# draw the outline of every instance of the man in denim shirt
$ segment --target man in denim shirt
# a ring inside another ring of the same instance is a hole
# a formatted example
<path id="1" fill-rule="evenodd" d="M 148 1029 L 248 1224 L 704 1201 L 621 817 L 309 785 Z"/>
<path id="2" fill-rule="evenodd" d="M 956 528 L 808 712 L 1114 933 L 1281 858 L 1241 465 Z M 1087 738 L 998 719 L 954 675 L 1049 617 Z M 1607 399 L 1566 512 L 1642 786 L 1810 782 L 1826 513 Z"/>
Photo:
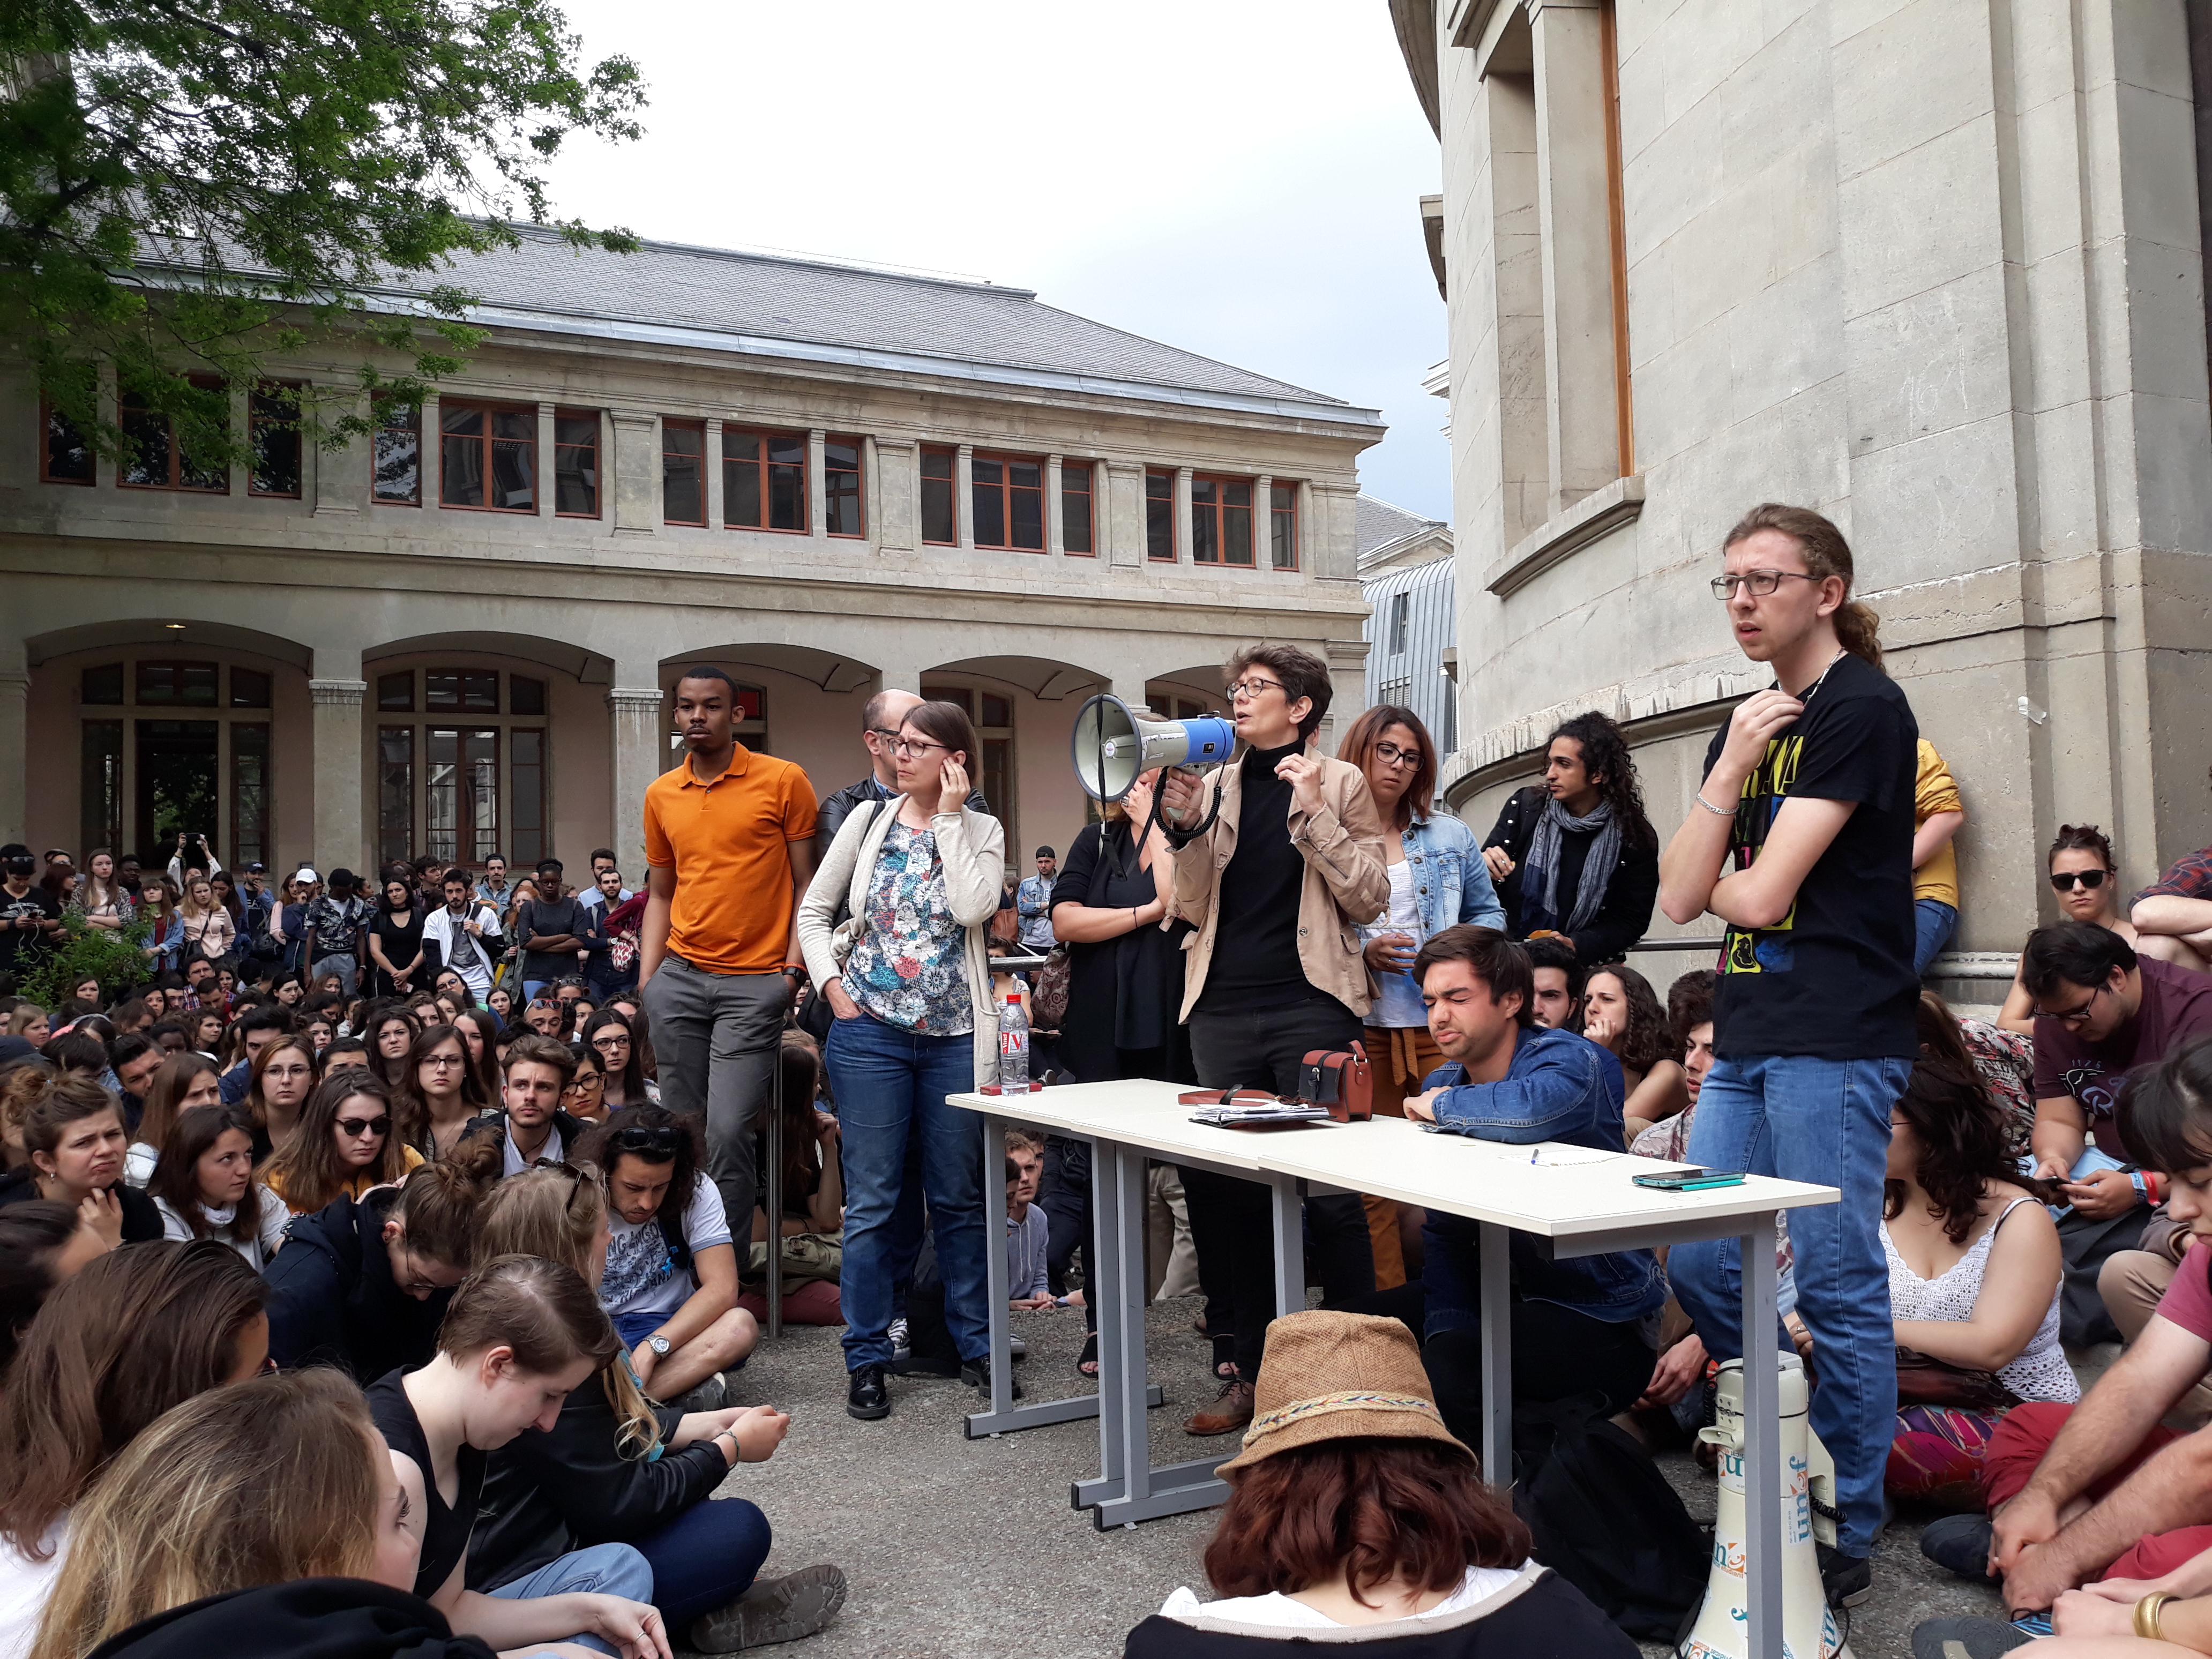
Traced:
<path id="1" fill-rule="evenodd" d="M 1434 1039 L 1448 1062 L 1425 1079 L 1424 1092 L 1406 1101 L 1407 1115 L 1452 1133 L 1515 1146 L 1554 1141 L 1618 1152 L 1622 1147 L 1623 1074 L 1613 1055 L 1575 1033 L 1534 1025 L 1534 974 L 1527 951 L 1493 928 L 1459 924 L 1433 935 L 1413 965 Z M 1638 1249 L 1553 1262 L 1533 1237 L 1515 1232 L 1510 1242 L 1513 1389 L 1516 1399 L 1543 1403 L 1598 1389 L 1609 1415 L 1632 1406 L 1650 1382 L 1656 1357 L 1644 1325 L 1664 1302 L 1666 1290 L 1651 1252 Z M 1478 1223 L 1431 1210 L 1425 1226 L 1425 1360 L 1448 1426 L 1472 1445 L 1480 1433 L 1480 1281 Z"/>

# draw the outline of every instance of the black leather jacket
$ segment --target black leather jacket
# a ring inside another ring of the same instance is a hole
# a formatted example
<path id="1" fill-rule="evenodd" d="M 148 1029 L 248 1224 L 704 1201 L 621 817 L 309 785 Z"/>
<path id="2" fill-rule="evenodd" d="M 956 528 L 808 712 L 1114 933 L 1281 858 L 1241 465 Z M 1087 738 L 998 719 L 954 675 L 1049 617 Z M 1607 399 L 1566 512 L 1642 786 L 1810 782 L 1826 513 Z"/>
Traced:
<path id="1" fill-rule="evenodd" d="M 594 1374 L 568 1397 L 552 1431 L 529 1430 L 489 1455 L 465 1571 L 466 1586 L 481 1591 L 507 1583 L 570 1552 L 603 1543 L 635 1541 L 664 1526 L 713 1493 L 729 1471 L 720 1448 L 709 1441 L 667 1450 L 651 1462 L 624 1459 L 617 1449 L 617 1421 L 601 1377 Z M 658 1407 L 665 1447 L 682 1419 L 680 1411 Z"/>

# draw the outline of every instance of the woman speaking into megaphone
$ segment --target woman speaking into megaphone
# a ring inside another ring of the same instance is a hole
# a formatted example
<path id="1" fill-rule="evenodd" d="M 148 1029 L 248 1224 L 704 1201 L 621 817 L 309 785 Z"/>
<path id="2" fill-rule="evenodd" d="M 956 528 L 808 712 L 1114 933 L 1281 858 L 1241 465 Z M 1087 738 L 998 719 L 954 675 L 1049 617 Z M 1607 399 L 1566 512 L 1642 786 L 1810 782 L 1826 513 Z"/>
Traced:
<path id="1" fill-rule="evenodd" d="M 1308 1051 L 1351 1049 L 1360 1039 L 1373 994 L 1358 928 L 1382 912 L 1389 892 L 1381 821 L 1360 769 L 1310 751 L 1334 692 L 1326 663 L 1297 647 L 1267 644 L 1240 650 L 1225 672 L 1240 757 L 1202 782 L 1170 771 L 1160 785 L 1164 817 L 1189 838 L 1174 852 L 1174 913 L 1200 926 L 1185 957 L 1184 1017 L 1200 1083 L 1214 1088 L 1260 1084 L 1291 1094 Z M 1188 1167 L 1182 1171 L 1202 1271 L 1212 1276 L 1224 1255 L 1235 1314 L 1235 1372 L 1216 1407 L 1186 1422 L 1192 1434 L 1227 1434 L 1248 1424 L 1273 1291 L 1269 1188 Z M 1306 1212 L 1328 1306 L 1374 1290 L 1374 1265 L 1364 1209 L 1357 1194 L 1312 1196 Z"/>

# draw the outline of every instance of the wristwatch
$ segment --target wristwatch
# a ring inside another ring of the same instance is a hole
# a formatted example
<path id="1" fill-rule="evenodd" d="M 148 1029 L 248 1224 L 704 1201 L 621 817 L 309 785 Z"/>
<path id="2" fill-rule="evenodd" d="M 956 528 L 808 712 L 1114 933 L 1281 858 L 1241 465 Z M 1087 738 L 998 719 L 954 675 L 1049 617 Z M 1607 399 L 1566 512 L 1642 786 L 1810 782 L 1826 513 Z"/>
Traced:
<path id="1" fill-rule="evenodd" d="M 646 1338 L 646 1343 L 658 1357 L 666 1357 L 673 1346 L 665 1335 L 654 1334 Z"/>

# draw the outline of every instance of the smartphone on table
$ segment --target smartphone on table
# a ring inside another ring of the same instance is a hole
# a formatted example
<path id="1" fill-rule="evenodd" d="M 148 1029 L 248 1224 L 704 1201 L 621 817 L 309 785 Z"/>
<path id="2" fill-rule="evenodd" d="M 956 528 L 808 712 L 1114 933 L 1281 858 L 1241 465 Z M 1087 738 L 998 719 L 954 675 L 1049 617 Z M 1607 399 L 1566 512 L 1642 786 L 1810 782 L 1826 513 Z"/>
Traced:
<path id="1" fill-rule="evenodd" d="M 1632 1177 L 1633 1184 L 1656 1190 L 1683 1192 L 1696 1191 L 1741 1184 L 1745 1178 L 1741 1173 L 1697 1168 L 1668 1172 L 1637 1175 Z"/>

